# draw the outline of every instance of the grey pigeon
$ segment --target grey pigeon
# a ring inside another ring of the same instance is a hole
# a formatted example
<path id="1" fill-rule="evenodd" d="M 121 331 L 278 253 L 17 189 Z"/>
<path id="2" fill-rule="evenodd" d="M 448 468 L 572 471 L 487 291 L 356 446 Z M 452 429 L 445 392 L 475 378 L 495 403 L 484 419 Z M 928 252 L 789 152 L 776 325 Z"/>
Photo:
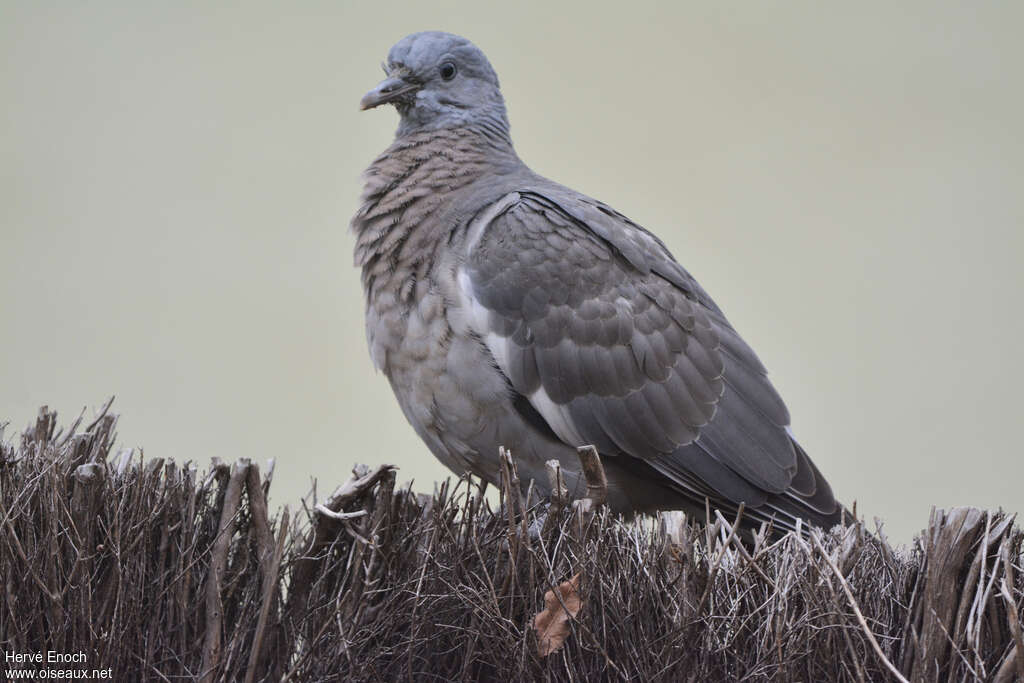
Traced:
<path id="1" fill-rule="evenodd" d="M 498 77 L 482 51 L 461 36 L 424 31 L 402 38 L 389 52 L 383 81 L 361 99 L 362 110 L 392 103 L 401 115 L 395 141 L 367 168 L 361 206 L 351 222 L 366 300 L 366 329 L 372 360 L 389 380 L 405 416 L 436 457 L 457 474 L 468 471 L 494 484 L 500 480 L 499 446 L 510 448 L 523 482 L 547 494 L 546 460 L 559 459 L 571 492 L 582 497 L 586 489 L 576 451 L 583 444 L 597 447 L 608 479 L 608 505 L 622 513 L 678 508 L 703 519 L 707 507 L 730 515 L 744 502 L 747 524 L 774 520 L 775 529 L 793 529 L 797 519 L 827 528 L 840 522 L 843 512 L 827 482 L 789 432 L 789 411 L 766 377 L 765 368 L 708 295 L 658 238 L 609 206 L 533 173 L 514 152 Z"/>

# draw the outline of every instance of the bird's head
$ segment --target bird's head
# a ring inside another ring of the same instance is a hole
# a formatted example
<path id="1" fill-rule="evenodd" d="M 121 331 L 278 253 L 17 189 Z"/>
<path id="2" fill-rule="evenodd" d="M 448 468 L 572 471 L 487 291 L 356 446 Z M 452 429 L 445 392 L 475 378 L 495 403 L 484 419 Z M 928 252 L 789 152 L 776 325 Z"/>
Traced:
<path id="1" fill-rule="evenodd" d="M 465 126 L 480 126 L 507 137 L 508 125 L 504 102 L 499 87 L 497 75 L 482 51 L 465 38 L 444 32 L 429 31 L 412 34 L 402 39 L 392 47 L 383 66 L 387 77 L 361 99 L 360 108 L 364 110 L 388 103 L 393 104 L 401 116 L 398 135 L 416 131 Z"/>

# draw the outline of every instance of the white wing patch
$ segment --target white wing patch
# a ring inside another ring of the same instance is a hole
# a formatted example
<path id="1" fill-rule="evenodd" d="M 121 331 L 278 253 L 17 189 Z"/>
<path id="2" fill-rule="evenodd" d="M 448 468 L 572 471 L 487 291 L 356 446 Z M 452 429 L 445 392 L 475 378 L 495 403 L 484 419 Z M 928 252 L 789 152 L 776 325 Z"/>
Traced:
<path id="1" fill-rule="evenodd" d="M 491 205 L 471 222 L 468 228 L 466 243 L 466 254 L 471 253 L 476 247 L 482 235 L 493 219 L 519 201 L 521 197 L 518 192 L 512 192 L 505 195 Z"/>
<path id="2" fill-rule="evenodd" d="M 511 376 L 509 358 L 509 340 L 490 330 L 488 322 L 490 311 L 478 301 L 468 274 L 463 266 L 458 266 L 455 275 L 457 294 L 461 310 L 461 322 L 479 337 L 494 359 L 499 368 L 507 377 Z M 558 437 L 567 444 L 575 446 L 583 445 L 585 441 L 579 433 L 566 408 L 554 403 L 544 389 L 540 387 L 526 397 L 547 422 Z M 467 239 L 467 255 L 475 248 L 492 220 L 520 199 L 519 194 L 514 192 L 503 197 L 492 205 L 470 224 Z"/>
<path id="3" fill-rule="evenodd" d="M 550 398 L 542 386 L 527 397 L 533 406 L 543 417 L 558 437 L 567 444 L 574 447 L 579 447 L 588 443 L 578 432 L 566 407 L 555 404 Z"/>

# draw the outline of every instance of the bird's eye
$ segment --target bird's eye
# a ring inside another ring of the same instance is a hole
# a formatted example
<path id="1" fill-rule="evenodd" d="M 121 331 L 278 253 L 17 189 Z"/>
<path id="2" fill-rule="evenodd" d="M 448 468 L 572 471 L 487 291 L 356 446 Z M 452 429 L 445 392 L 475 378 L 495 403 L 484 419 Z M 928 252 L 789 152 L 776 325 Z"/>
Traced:
<path id="1" fill-rule="evenodd" d="M 448 81 L 452 80 L 455 76 L 457 72 L 455 64 L 451 62 L 445 62 L 439 66 L 439 71 L 440 75 L 443 80 Z"/>

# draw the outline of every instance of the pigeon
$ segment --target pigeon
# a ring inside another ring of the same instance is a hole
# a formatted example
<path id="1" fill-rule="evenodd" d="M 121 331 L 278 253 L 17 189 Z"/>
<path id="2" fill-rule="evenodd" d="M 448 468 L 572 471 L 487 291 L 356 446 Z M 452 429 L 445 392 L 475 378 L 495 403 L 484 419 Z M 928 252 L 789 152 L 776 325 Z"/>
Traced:
<path id="1" fill-rule="evenodd" d="M 550 496 L 545 462 L 557 459 L 572 497 L 586 496 L 586 482 L 576 449 L 593 445 L 606 473 L 608 507 L 625 516 L 674 509 L 703 520 L 709 510 L 741 515 L 746 525 L 769 523 L 779 531 L 815 525 L 826 529 L 842 522 L 846 513 L 817 467 L 791 435 L 789 411 L 767 377 L 765 367 L 706 292 L 657 237 L 610 206 L 534 173 L 516 154 L 498 78 L 485 54 L 466 38 L 432 30 L 408 35 L 392 47 L 383 66 L 386 78 L 360 100 L 361 110 L 392 104 L 401 117 L 393 143 L 366 169 L 361 203 L 351 223 L 364 294 L 366 334 L 373 363 L 387 377 L 405 417 L 430 450 L 447 468 L 497 484 L 501 476 L 500 446 L 512 453 L 523 486 Z"/>

